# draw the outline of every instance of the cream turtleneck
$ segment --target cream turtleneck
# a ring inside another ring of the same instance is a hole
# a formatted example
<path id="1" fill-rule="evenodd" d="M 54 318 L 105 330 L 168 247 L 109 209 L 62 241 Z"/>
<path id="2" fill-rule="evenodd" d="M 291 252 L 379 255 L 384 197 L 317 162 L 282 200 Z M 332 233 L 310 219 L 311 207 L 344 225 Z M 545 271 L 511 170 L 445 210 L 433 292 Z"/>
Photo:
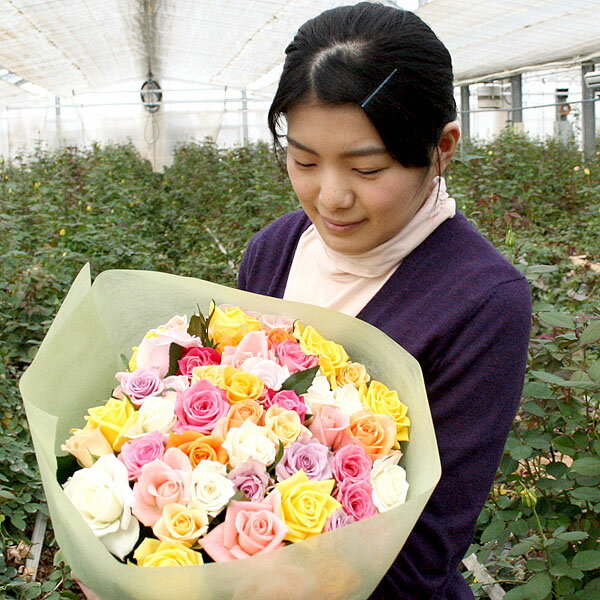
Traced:
<path id="1" fill-rule="evenodd" d="M 434 180 L 433 191 L 409 223 L 391 239 L 360 255 L 347 255 L 333 250 L 326 245 L 312 224 L 301 236 L 295 252 L 283 299 L 309 303 L 336 310 L 355 317 L 385 283 L 407 255 L 419 245 L 443 222 L 455 215 L 455 201 L 448 196 L 444 179 L 437 176 Z"/>

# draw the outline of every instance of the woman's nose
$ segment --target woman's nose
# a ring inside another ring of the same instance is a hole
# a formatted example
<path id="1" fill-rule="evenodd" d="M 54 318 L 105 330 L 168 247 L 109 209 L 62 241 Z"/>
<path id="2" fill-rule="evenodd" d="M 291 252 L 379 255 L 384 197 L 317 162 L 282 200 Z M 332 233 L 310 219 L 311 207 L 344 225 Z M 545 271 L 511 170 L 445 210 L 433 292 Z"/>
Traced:
<path id="1" fill-rule="evenodd" d="M 354 194 L 343 178 L 332 176 L 325 176 L 321 179 L 319 193 L 319 204 L 330 211 L 341 209 L 350 208 L 354 201 Z"/>

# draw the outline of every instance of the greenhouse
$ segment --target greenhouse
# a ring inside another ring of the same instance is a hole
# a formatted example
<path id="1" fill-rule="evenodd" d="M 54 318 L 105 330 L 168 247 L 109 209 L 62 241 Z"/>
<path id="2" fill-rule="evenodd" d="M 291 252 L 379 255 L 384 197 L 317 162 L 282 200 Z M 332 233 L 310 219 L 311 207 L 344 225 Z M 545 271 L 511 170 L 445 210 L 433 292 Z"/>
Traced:
<path id="1" fill-rule="evenodd" d="M 175 0 L 0 0 L 0 457 L 0 598 L 21 600 L 198 598 L 291 599 L 600 600 L 600 26 L 600 0 Z M 362 479 L 339 465 L 352 451 L 351 468 L 366 470 Z M 363 417 L 379 434 L 378 442 L 367 442 Z M 180 536 L 183 521 L 199 529 L 196 537 Z M 312 475 L 310 463 L 320 446 L 320 475 Z M 263 549 L 264 525 L 278 531 Z M 255 427 L 251 443 L 231 441 Z M 296 516 L 319 505 L 320 516 Z"/>

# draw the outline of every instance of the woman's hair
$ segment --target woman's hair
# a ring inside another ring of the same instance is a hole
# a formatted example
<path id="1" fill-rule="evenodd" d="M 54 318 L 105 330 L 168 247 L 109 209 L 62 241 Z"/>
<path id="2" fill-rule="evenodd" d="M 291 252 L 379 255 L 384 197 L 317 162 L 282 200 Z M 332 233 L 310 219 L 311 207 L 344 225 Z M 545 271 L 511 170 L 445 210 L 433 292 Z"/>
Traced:
<path id="1" fill-rule="evenodd" d="M 330 104 L 352 104 L 361 106 L 376 129 L 393 158 L 405 167 L 429 167 L 432 162 L 432 153 L 440 138 L 444 126 L 456 118 L 451 58 L 447 49 L 426 24 L 412 12 L 375 3 L 363 2 L 354 5 L 335 8 L 324 12 L 302 25 L 286 50 L 286 59 L 276 94 L 268 113 L 268 125 L 277 147 L 281 148 L 279 125 L 290 109 L 299 103 L 314 101 Z"/>

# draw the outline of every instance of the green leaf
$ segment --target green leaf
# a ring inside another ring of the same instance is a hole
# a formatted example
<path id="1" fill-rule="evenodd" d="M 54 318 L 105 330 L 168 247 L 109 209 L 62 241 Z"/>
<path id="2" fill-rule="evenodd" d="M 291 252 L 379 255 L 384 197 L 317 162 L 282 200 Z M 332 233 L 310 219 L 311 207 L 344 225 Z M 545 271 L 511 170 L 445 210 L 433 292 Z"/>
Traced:
<path id="1" fill-rule="evenodd" d="M 589 324 L 583 331 L 580 337 L 580 342 L 582 345 L 586 345 L 594 343 L 600 340 L 600 320 L 596 320 Z"/>
<path id="2" fill-rule="evenodd" d="M 536 416 L 543 417 L 547 414 L 545 410 L 535 402 L 531 401 L 522 404 L 521 409 L 523 411 Z"/>
<path id="3" fill-rule="evenodd" d="M 484 529 L 481 535 L 481 542 L 482 544 L 498 538 L 504 531 L 505 527 L 505 523 L 500 519 L 494 521 Z"/>
<path id="4" fill-rule="evenodd" d="M 514 588 L 508 591 L 504 597 L 504 600 L 544 600 L 552 590 L 552 581 L 550 577 L 547 573 L 538 573 L 531 578 L 526 584 Z"/>
<path id="5" fill-rule="evenodd" d="M 550 463 L 545 466 L 547 473 L 556 478 L 560 478 L 567 473 L 569 469 L 567 465 L 561 462 L 557 462 L 553 463 Z"/>
<path id="6" fill-rule="evenodd" d="M 199 315 L 193 315 L 190 319 L 189 325 L 188 326 L 187 333 L 193 336 L 197 337 L 201 337 L 202 333 L 202 321 Z"/>
<path id="7" fill-rule="evenodd" d="M 9 501 L 16 500 L 17 500 L 16 496 L 10 491 L 5 489 L 0 489 L 0 499 Z"/>
<path id="8" fill-rule="evenodd" d="M 589 374 L 592 379 L 597 382 L 600 382 L 600 358 L 592 363 L 591 364 L 589 368 Z"/>
<path id="9" fill-rule="evenodd" d="M 539 315 L 539 319 L 545 324 L 551 327 L 561 328 L 568 329 L 575 329 L 575 321 L 569 314 L 557 312 L 544 312 Z"/>
<path id="10" fill-rule="evenodd" d="M 288 377 L 282 384 L 281 388 L 285 390 L 291 390 L 295 392 L 299 395 L 306 393 L 310 387 L 320 367 L 316 366 L 306 370 L 296 372 Z"/>
<path id="11" fill-rule="evenodd" d="M 566 380 L 552 373 L 544 372 L 546 371 L 531 370 L 530 374 L 539 379 L 548 383 L 559 385 L 563 385 L 568 382 Z"/>
<path id="12" fill-rule="evenodd" d="M 600 489 L 591 487 L 578 487 L 571 491 L 570 494 L 573 498 L 586 501 L 593 502 L 600 501 Z"/>
<path id="13" fill-rule="evenodd" d="M 553 395 L 552 391 L 546 384 L 536 381 L 530 381 L 525 384 L 523 392 L 523 396 L 532 398 L 541 399 L 550 399 Z"/>
<path id="14" fill-rule="evenodd" d="M 514 460 L 518 460 L 527 459 L 533 452 L 533 447 L 526 445 L 522 445 L 514 448 L 510 451 L 510 455 Z"/>
<path id="15" fill-rule="evenodd" d="M 536 572 L 542 571 L 546 570 L 547 566 L 546 562 L 538 559 L 530 559 L 525 562 L 525 567 L 530 570 Z"/>
<path id="16" fill-rule="evenodd" d="M 120 358 L 123 363 L 126 370 L 130 369 L 129 368 L 129 360 L 126 355 L 121 353 L 120 356 Z"/>
<path id="17" fill-rule="evenodd" d="M 512 556 L 519 556 L 524 554 L 528 552 L 534 548 L 539 547 L 539 543 L 534 540 L 528 540 L 517 543 L 510 548 L 509 555 Z"/>
<path id="18" fill-rule="evenodd" d="M 583 475 L 594 477 L 600 475 L 600 458 L 591 456 L 586 456 L 575 460 L 571 468 L 573 472 L 579 473 Z"/>
<path id="19" fill-rule="evenodd" d="M 175 375 L 178 370 L 178 362 L 181 358 L 183 354 L 184 348 L 176 343 L 171 343 L 169 350 L 169 368 L 166 377 Z"/>
<path id="20" fill-rule="evenodd" d="M 600 551 L 596 550 L 585 550 L 577 552 L 571 563 L 573 568 L 583 571 L 591 571 L 600 567 Z"/>
<path id="21" fill-rule="evenodd" d="M 585 532 L 581 531 L 567 531 L 554 536 L 561 540 L 573 542 L 571 541 L 580 541 L 588 538 L 589 534 Z"/>

